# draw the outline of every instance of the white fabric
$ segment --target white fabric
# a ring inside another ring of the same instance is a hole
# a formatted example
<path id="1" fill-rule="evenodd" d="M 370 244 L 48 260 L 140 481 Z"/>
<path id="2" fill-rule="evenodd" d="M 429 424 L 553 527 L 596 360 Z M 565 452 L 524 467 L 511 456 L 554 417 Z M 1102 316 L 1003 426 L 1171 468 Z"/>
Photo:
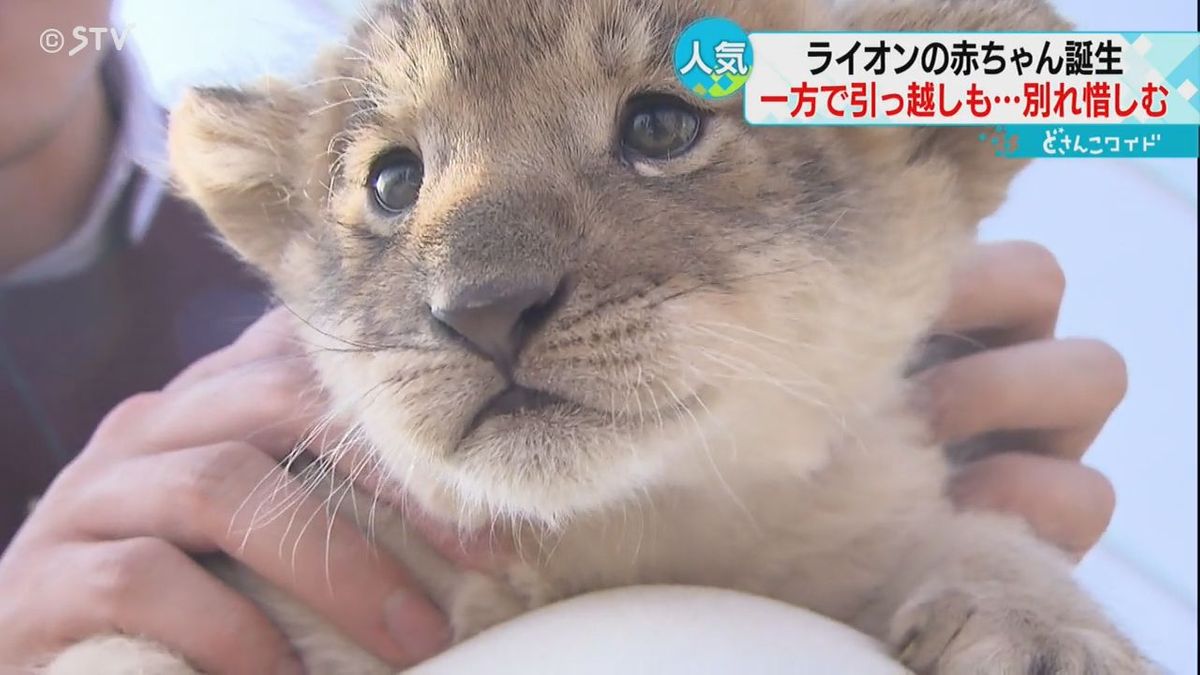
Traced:
<path id="1" fill-rule="evenodd" d="M 485 632 L 411 671 L 412 675 L 460 675 L 471 672 L 492 675 L 738 675 L 903 675 L 909 672 L 887 656 L 877 642 L 847 627 L 802 609 L 771 600 L 724 590 L 676 586 L 629 587 L 582 596 L 532 612 Z"/>

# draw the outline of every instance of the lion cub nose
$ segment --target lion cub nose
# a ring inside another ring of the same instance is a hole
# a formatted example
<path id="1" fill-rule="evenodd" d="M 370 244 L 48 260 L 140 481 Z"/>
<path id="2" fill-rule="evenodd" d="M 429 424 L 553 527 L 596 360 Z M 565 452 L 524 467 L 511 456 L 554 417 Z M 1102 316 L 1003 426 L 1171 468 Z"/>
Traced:
<path id="1" fill-rule="evenodd" d="M 501 282 L 475 285 L 464 288 L 431 306 L 432 315 L 438 322 L 465 341 L 470 348 L 493 361 L 506 375 L 510 373 L 527 339 L 543 325 L 561 305 L 565 291 L 565 284 L 557 279 L 552 282 L 545 281 Z"/>

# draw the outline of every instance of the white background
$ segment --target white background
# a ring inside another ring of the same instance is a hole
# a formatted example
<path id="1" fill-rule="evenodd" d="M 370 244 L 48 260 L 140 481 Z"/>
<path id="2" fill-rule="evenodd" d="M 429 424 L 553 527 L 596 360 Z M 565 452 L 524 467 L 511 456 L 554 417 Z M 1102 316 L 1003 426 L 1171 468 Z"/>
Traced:
<path id="1" fill-rule="evenodd" d="M 1099 548 L 1080 566 L 1078 574 L 1146 650 L 1174 673 L 1196 673 L 1197 589 L 1197 224 L 1196 163 L 1189 160 L 1040 160 L 1019 179 L 1008 205 L 985 226 L 985 236 L 995 239 L 1024 238 L 1043 242 L 1057 253 L 1070 281 L 1061 324 L 1062 335 L 1098 336 L 1116 345 L 1128 359 L 1131 381 L 1130 393 L 1087 459 L 1108 474 L 1116 485 L 1120 499 L 1114 524 Z M 267 72 L 284 75 L 299 72 L 321 40 L 336 33 L 355 0 L 123 0 L 120 11 L 144 54 L 158 98 L 169 103 L 186 83 L 232 81 Z M 1083 30 L 1196 30 L 1196 5 L 1190 0 L 1117 1 L 1057 0 L 1061 10 Z"/>

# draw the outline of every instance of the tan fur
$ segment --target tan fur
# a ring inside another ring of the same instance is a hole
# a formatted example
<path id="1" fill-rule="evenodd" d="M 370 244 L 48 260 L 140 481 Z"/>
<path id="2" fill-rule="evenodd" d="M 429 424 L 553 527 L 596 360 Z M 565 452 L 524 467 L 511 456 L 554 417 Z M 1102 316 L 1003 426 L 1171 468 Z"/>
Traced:
<path id="1" fill-rule="evenodd" d="M 591 590 L 637 583 L 700 583 L 767 595 L 817 610 L 885 641 L 914 671 L 950 673 L 1139 673 L 1149 668 L 1071 579 L 1069 562 L 1013 518 L 956 512 L 942 495 L 947 463 L 904 405 L 903 365 L 945 300 L 949 271 L 971 242 L 976 222 L 998 206 L 1020 162 L 995 159 L 968 129 L 748 129 L 736 101 L 713 106 L 698 146 L 670 162 L 628 166 L 613 156 L 616 119 L 629 96 L 644 90 L 679 92 L 666 53 L 684 25 L 704 15 L 727 15 L 749 29 L 1058 29 L 1064 24 L 1039 0 L 866 0 L 834 9 L 802 0 L 590 0 L 566 4 L 544 0 L 397 0 L 381 6 L 340 49 L 322 58 L 310 86 L 271 83 L 248 91 L 193 91 L 174 114 L 170 145 L 181 189 L 205 209 L 235 248 L 267 275 L 285 302 L 308 321 L 315 362 L 329 391 L 373 443 L 379 459 L 425 509 L 465 528 L 499 521 L 513 526 L 522 560 L 500 581 L 456 573 L 405 534 L 396 516 L 382 513 L 378 538 L 412 567 L 451 616 L 460 639 L 527 608 Z M 580 403 L 577 409 L 494 420 L 462 439 L 469 418 L 505 385 L 493 365 L 429 331 L 428 301 L 449 288 L 532 270 L 569 274 L 576 285 L 565 306 L 533 339 L 516 370 L 519 381 Z M 225 573 L 279 619 L 314 673 L 385 673 L 385 668 L 279 594 L 234 567 Z M 427 180 L 412 214 L 390 221 L 372 213 L 363 187 L 372 158 L 395 145 L 420 150 Z M 56 675 L 134 673 L 164 652 L 132 640 L 110 639 L 78 646 L 49 670 Z"/>

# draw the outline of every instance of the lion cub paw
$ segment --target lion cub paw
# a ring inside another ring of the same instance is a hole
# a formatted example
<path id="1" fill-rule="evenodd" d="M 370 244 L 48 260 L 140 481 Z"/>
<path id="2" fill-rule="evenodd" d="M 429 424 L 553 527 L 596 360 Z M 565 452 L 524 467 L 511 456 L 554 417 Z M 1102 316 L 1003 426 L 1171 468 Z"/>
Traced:
<path id="1" fill-rule="evenodd" d="M 1136 675 L 1156 673 L 1131 644 L 1080 599 L 1078 607 L 1062 606 L 1049 599 L 1023 598 L 1018 594 L 1008 597 L 991 587 L 986 595 L 960 588 L 944 587 L 930 589 L 921 593 L 898 612 L 892 623 L 889 640 L 903 665 L 918 673 L 945 675 Z"/>
<path id="2" fill-rule="evenodd" d="M 512 618 L 526 611 L 527 607 L 513 590 L 498 581 L 479 573 L 467 573 L 463 578 L 460 585 L 456 590 L 448 612 L 456 643 L 469 638 L 488 628 Z"/>

